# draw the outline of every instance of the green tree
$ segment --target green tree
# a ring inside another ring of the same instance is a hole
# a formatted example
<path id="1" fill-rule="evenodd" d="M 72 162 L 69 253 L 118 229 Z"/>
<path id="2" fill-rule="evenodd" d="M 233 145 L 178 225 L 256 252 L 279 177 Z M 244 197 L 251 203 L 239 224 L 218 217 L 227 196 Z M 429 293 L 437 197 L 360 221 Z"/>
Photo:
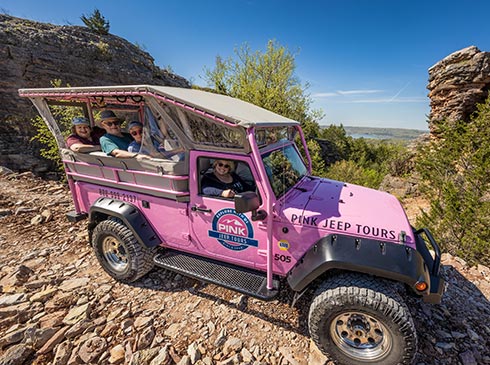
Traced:
<path id="1" fill-rule="evenodd" d="M 327 165 L 330 165 L 336 162 L 341 160 L 348 159 L 350 155 L 350 151 L 353 141 L 352 137 L 347 136 L 346 132 L 343 126 L 330 125 L 330 126 L 322 128 L 319 133 L 319 138 L 329 141 L 329 147 L 328 151 L 324 151 L 325 155 L 324 156 L 325 161 L 327 161 Z"/>
<path id="2" fill-rule="evenodd" d="M 321 148 L 316 140 L 311 139 L 307 141 L 307 145 L 310 155 L 312 162 L 312 173 L 314 176 L 325 177 L 326 175 L 326 168 L 325 161 L 322 155 Z"/>
<path id="3" fill-rule="evenodd" d="M 102 35 L 106 35 L 109 33 L 110 25 L 109 20 L 108 22 L 96 7 L 91 15 L 87 16 L 83 14 L 80 18 L 87 27 L 96 33 Z"/>
<path id="4" fill-rule="evenodd" d="M 489 265 L 490 263 L 490 106 L 490 98 L 483 104 L 478 105 L 477 112 L 471 117 L 471 122 L 457 121 L 453 123 L 439 123 L 437 133 L 439 138 L 419 148 L 416 163 L 416 167 L 424 181 L 423 192 L 431 203 L 429 211 L 423 211 L 418 223 L 422 225 L 428 226 L 444 250 L 463 258 L 472 264 L 478 262 Z"/>
<path id="5" fill-rule="evenodd" d="M 319 128 L 318 122 L 323 116 L 322 111 L 310 109 L 312 101 L 307 93 L 308 85 L 303 85 L 295 75 L 295 55 L 272 39 L 267 45 L 265 53 L 259 51 L 253 52 L 246 43 L 235 50 L 235 58 L 224 59 L 219 56 L 216 57 L 216 63 L 214 69 L 205 69 L 205 79 L 210 87 L 219 93 L 229 95 L 254 104 L 300 122 L 304 128 L 306 139 L 314 138 L 318 134 Z"/>

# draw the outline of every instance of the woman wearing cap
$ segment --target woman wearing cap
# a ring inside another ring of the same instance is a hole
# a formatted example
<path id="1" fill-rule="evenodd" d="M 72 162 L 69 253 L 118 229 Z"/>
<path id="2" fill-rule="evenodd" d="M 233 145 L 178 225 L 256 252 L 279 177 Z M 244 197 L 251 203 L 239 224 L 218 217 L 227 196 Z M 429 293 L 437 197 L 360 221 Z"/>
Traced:
<path id="1" fill-rule="evenodd" d="M 92 130 L 90 126 L 89 122 L 86 118 L 82 117 L 75 117 L 72 121 L 72 134 L 67 138 L 66 142 L 66 146 L 73 151 L 78 152 L 88 152 L 95 151 L 100 149 L 99 142 L 99 138 L 100 134 Z"/>
<path id="2" fill-rule="evenodd" d="M 201 185 L 202 187 L 202 192 L 207 195 L 220 196 L 227 198 L 231 198 L 235 196 L 235 193 L 243 192 L 250 189 L 250 188 L 239 176 L 234 173 L 234 162 L 232 161 L 219 159 L 214 161 L 213 166 L 213 171 L 205 174 L 203 177 Z"/>
<path id="3" fill-rule="evenodd" d="M 101 150 L 108 155 L 120 158 L 129 158 L 146 159 L 151 157 L 128 151 L 127 150 L 133 139 L 126 133 L 123 133 L 121 129 L 121 122 L 111 110 L 104 110 L 101 114 L 100 126 L 107 132 L 100 138 Z"/>

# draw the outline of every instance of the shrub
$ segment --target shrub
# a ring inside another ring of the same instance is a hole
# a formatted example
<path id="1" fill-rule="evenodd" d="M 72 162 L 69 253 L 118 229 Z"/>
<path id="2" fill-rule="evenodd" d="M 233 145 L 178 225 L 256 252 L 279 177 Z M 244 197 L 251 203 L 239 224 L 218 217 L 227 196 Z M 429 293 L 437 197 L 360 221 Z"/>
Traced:
<path id="1" fill-rule="evenodd" d="M 417 223 L 430 227 L 432 232 L 441 245 L 443 250 L 463 258 L 470 263 L 490 264 L 490 127 L 490 97 L 485 103 L 478 105 L 477 111 L 472 117 L 470 122 L 458 121 L 451 123 L 440 123 L 438 133 L 439 138 L 419 148 L 416 163 L 417 169 L 423 179 L 423 192 L 430 201 L 430 208 L 427 212 L 423 212 Z"/>
<path id="2" fill-rule="evenodd" d="M 385 175 L 373 169 L 363 167 L 351 160 L 343 160 L 333 164 L 333 165 L 329 167 L 326 174 L 328 178 L 345 182 L 364 186 L 377 189 Z"/>

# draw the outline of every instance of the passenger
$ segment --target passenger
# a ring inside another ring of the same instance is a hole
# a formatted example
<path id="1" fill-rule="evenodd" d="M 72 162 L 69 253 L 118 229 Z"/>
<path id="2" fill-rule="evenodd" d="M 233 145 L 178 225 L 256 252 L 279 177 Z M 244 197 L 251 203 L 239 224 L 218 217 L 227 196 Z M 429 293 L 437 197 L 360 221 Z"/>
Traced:
<path id="1" fill-rule="evenodd" d="M 237 175 L 234 172 L 234 162 L 232 161 L 219 159 L 214 161 L 213 166 L 213 171 L 205 174 L 202 180 L 202 192 L 207 195 L 220 196 L 228 198 L 234 197 L 236 193 L 240 193 L 249 190 L 249 186 Z"/>
<path id="2" fill-rule="evenodd" d="M 132 140 L 130 136 L 126 133 L 123 133 L 121 129 L 121 122 L 111 110 L 104 110 L 101 114 L 101 118 L 100 123 L 101 127 L 105 129 L 106 133 L 100 138 L 100 144 L 103 152 L 109 155 L 119 158 L 126 158 L 149 159 L 150 156 L 128 151 L 127 150 Z"/>
<path id="3" fill-rule="evenodd" d="M 143 124 L 137 121 L 132 121 L 128 126 L 128 130 L 130 134 L 134 139 L 135 140 L 131 142 L 128 147 L 128 151 L 131 152 L 136 153 L 140 152 L 141 148 L 143 129 Z"/>
<path id="4" fill-rule="evenodd" d="M 129 123 L 128 130 L 131 135 L 134 139 L 128 147 L 128 152 L 138 152 L 141 154 L 149 155 L 153 157 L 165 157 L 163 158 L 179 161 L 183 160 L 185 158 L 184 149 L 180 147 L 169 151 L 165 150 L 162 144 L 155 141 L 154 144 L 154 148 L 157 152 L 152 153 L 146 148 L 142 147 L 142 143 L 143 125 L 139 121 L 134 121 Z"/>
<path id="5" fill-rule="evenodd" d="M 75 117 L 72 121 L 72 134 L 67 138 L 66 142 L 66 146 L 71 150 L 75 152 L 88 152 L 95 151 L 100 149 L 99 142 L 100 132 L 91 129 L 89 121 L 83 117 Z"/>

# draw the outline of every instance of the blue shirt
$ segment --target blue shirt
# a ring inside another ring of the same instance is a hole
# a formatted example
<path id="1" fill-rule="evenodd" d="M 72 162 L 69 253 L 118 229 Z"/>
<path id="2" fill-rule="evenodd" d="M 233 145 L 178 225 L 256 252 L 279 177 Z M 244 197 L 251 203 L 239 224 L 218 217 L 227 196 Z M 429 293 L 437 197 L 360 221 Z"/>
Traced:
<path id="1" fill-rule="evenodd" d="M 136 153 L 140 152 L 141 148 L 141 144 L 135 141 L 132 141 L 129 145 L 127 150 L 130 152 L 134 152 Z"/>
<path id="2" fill-rule="evenodd" d="M 115 150 L 115 149 L 126 150 L 128 149 L 129 145 L 132 141 L 132 139 L 129 135 L 125 134 L 121 137 L 111 134 L 105 133 L 100 139 L 100 143 L 102 151 L 106 153 L 107 155 L 111 155 L 111 152 Z"/>

